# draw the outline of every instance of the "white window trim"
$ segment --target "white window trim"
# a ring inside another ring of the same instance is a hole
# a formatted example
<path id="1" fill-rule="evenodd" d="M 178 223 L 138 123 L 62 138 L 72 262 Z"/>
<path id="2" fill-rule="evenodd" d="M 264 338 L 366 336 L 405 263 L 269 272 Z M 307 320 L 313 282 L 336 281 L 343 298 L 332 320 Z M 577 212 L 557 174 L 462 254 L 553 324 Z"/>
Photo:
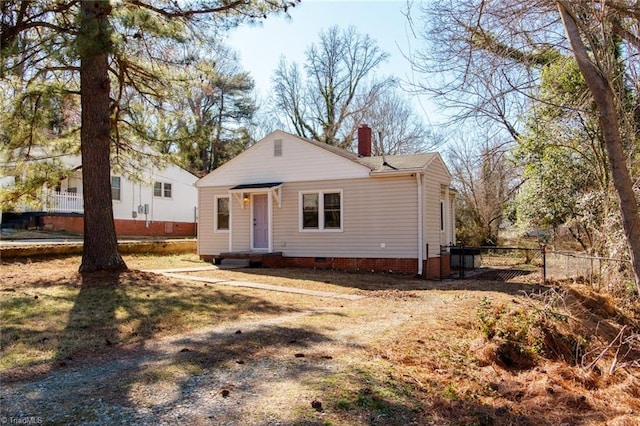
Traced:
<path id="1" fill-rule="evenodd" d="M 309 233 L 328 232 L 344 232 L 344 204 L 343 189 L 335 189 L 333 190 L 307 190 L 299 192 L 299 232 Z M 329 193 L 340 193 L 340 228 L 324 228 L 324 195 Z M 318 194 L 318 229 L 306 228 L 303 227 L 303 195 L 307 194 Z"/>
<path id="2" fill-rule="evenodd" d="M 231 197 L 228 195 L 216 195 L 214 198 L 214 233 L 226 234 L 230 233 L 231 227 Z M 229 229 L 218 229 L 218 200 L 223 198 L 228 199 L 229 205 Z"/>

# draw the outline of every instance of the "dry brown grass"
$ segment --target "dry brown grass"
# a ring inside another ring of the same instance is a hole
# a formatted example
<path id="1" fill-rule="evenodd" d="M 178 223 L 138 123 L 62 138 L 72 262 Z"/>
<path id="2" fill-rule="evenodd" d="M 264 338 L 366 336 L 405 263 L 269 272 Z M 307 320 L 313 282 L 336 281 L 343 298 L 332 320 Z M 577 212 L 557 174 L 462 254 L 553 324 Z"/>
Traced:
<path id="1" fill-rule="evenodd" d="M 125 393 L 116 385 L 113 392 L 141 407 L 155 407 L 161 400 L 174 401 L 191 378 L 241 370 L 246 363 L 254 375 L 262 368 L 268 373 L 285 365 L 296 373 L 260 387 L 261 394 L 237 417 L 227 419 L 248 424 L 264 424 L 267 418 L 290 424 L 400 425 L 411 424 L 529 424 L 632 425 L 640 421 L 640 384 L 634 341 L 615 340 L 624 326 L 627 337 L 639 332 L 637 320 L 631 312 L 620 309 L 617 301 L 579 286 L 558 293 L 556 299 L 530 294 L 550 289 L 524 283 L 473 280 L 432 282 L 394 275 L 345 273 L 294 269 L 211 271 L 191 273 L 223 280 L 248 281 L 298 288 L 365 295 L 364 299 L 351 301 L 203 284 L 136 271 L 119 274 L 77 275 L 78 257 L 30 262 L 14 262 L 2 264 L 2 354 L 0 365 L 3 376 L 26 379 L 39 365 L 60 369 L 65 362 L 87 362 L 107 352 L 110 358 L 127 355 L 142 343 L 193 332 L 204 327 L 290 318 L 285 326 L 262 328 L 214 343 L 191 344 L 188 351 L 166 363 L 146 364 L 128 378 Z M 194 255 L 125 257 L 130 269 L 159 269 L 205 265 Z M 530 351 L 520 362 L 504 349 Z M 232 395 L 241 392 L 242 384 L 223 382 Z M 322 410 L 315 410 L 301 394 L 322 403 Z M 295 316 L 313 310 L 315 314 Z"/>

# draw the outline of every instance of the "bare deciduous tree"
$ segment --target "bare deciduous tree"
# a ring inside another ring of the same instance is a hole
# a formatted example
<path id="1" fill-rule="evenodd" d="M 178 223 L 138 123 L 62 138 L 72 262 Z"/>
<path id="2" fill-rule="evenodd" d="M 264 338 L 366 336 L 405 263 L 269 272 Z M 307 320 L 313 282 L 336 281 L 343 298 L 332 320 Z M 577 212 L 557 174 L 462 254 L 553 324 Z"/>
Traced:
<path id="1" fill-rule="evenodd" d="M 274 88 L 273 111 L 284 114 L 298 135 L 348 149 L 353 142 L 359 123 L 353 118 L 362 114 L 392 82 L 390 78 L 375 80 L 373 74 L 377 67 L 388 58 L 388 54 L 381 51 L 374 40 L 367 35 L 359 34 L 353 26 L 343 30 L 335 26 L 320 34 L 320 41 L 308 48 L 304 65 L 304 75 L 297 63 L 288 64 L 283 57 L 273 76 Z"/>
<path id="2" fill-rule="evenodd" d="M 370 107 L 366 109 L 358 119 L 358 123 L 367 123 L 377 135 L 377 140 L 372 149 L 372 155 L 398 155 L 432 151 L 442 145 L 444 138 L 426 125 L 423 119 L 415 113 L 408 99 L 395 89 L 391 88 L 377 98 Z"/>
<path id="3" fill-rule="evenodd" d="M 637 98 L 637 81 L 624 82 L 638 75 L 635 57 L 640 47 L 640 29 L 636 1 L 563 1 L 539 0 L 533 2 L 480 0 L 464 3 L 453 1 L 432 3 L 425 18 L 430 24 L 424 34 L 434 52 L 424 49 L 415 59 L 416 67 L 423 71 L 443 72 L 441 79 L 423 89 L 441 96 L 443 102 L 460 109 L 462 118 L 487 119 L 502 123 L 512 137 L 518 137 L 518 126 L 511 124 L 526 111 L 528 97 L 535 96 L 539 80 L 539 68 L 560 55 L 573 55 L 589 88 L 599 114 L 600 128 L 606 148 L 611 177 L 619 202 L 623 225 L 638 289 L 640 289 L 640 219 L 628 162 L 634 156 L 629 154 L 636 146 L 634 107 L 632 98 Z M 614 47 L 617 40 L 624 42 L 624 49 L 619 50 Z M 629 88 L 636 91 L 629 97 Z"/>
<path id="4" fill-rule="evenodd" d="M 622 131 L 626 128 L 626 117 L 623 106 L 625 94 L 615 88 L 620 87 L 615 80 L 620 77 L 617 67 L 618 63 L 613 46 L 615 36 L 631 41 L 631 47 L 635 50 L 640 48 L 637 6 L 623 3 L 610 5 L 605 2 L 584 2 L 573 4 L 558 0 L 557 5 L 574 56 L 583 75 L 599 111 L 600 125 L 607 152 L 612 181 L 617 193 L 621 211 L 623 227 L 629 246 L 631 260 L 635 274 L 636 286 L 640 292 L 640 218 L 638 210 L 638 201 L 635 195 L 624 148 L 624 137 L 637 137 Z M 636 142 L 627 140 L 626 145 Z"/>
<path id="5" fill-rule="evenodd" d="M 508 157 L 509 153 L 508 148 L 509 144 L 493 135 L 485 135 L 479 134 L 476 141 L 468 135 L 460 137 L 458 143 L 450 146 L 447 155 L 454 179 L 454 184 L 458 190 L 457 203 L 457 236 L 461 243 L 476 245 L 497 245 L 499 240 L 499 231 L 504 219 L 505 206 L 512 198 L 521 183 L 516 168 Z M 490 141 L 478 145 L 477 140 Z"/>

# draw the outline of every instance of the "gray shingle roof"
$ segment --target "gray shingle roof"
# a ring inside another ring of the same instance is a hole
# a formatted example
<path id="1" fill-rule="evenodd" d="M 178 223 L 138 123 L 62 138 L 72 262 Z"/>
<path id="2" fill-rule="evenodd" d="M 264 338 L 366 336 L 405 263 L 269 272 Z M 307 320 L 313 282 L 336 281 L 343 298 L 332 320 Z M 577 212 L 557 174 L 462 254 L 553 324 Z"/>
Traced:
<path id="1" fill-rule="evenodd" d="M 400 171 L 404 170 L 421 169 L 426 167 L 436 154 L 434 153 L 424 153 L 422 154 L 398 155 L 393 155 L 382 157 L 359 157 L 356 161 L 370 168 L 374 172 L 398 170 Z"/>
<path id="2" fill-rule="evenodd" d="M 391 155 L 383 157 L 379 156 L 373 157 L 362 157 L 338 147 L 306 138 L 299 137 L 309 143 L 331 152 L 342 157 L 367 167 L 374 172 L 412 170 L 425 168 L 434 157 L 436 153 L 429 153 L 402 155 Z"/>

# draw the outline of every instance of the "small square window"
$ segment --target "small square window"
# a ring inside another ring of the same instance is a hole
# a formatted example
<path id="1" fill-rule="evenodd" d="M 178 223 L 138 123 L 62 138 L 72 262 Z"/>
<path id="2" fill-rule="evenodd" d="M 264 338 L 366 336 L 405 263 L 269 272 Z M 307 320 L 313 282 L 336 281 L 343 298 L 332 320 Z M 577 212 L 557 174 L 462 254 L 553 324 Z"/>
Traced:
<path id="1" fill-rule="evenodd" d="M 154 185 L 154 196 L 159 197 L 163 196 L 162 195 L 162 183 L 160 182 L 155 182 Z"/>
<path id="2" fill-rule="evenodd" d="M 172 196 L 172 184 L 170 183 L 164 183 L 164 189 L 163 196 L 166 198 L 171 198 Z"/>

